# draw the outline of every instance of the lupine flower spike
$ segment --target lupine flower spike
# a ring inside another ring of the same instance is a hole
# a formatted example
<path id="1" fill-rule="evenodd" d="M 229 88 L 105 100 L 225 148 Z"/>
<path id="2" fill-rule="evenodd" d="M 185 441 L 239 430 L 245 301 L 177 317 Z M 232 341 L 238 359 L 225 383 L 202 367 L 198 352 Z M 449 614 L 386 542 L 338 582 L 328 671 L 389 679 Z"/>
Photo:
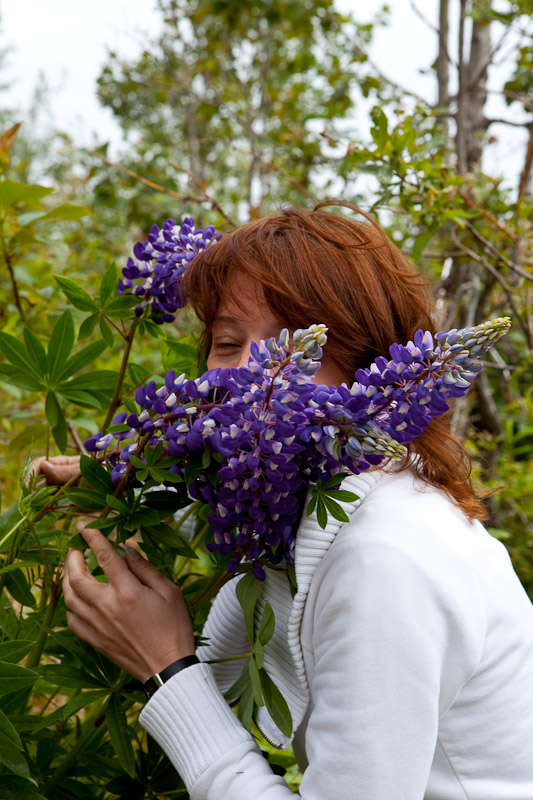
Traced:
<path id="1" fill-rule="evenodd" d="M 510 328 L 510 319 L 502 318 L 464 329 L 437 333 L 418 331 L 407 345 L 392 344 L 388 358 L 379 356 L 369 368 L 358 370 L 353 385 L 327 386 L 313 382 L 327 338 L 324 324 L 293 332 L 293 352 L 288 331 L 283 329 L 277 342 L 274 338 L 252 344 L 248 366 L 210 370 L 194 381 L 170 371 L 159 388 L 153 380 L 135 392 L 139 413 L 122 412 L 114 420 L 130 427 L 114 436 L 120 446 L 106 455 L 115 483 L 121 478 L 137 443 L 124 445 L 124 440 L 151 433 L 151 444 L 164 442 L 163 457 L 175 459 L 170 469 L 183 480 L 188 459 L 206 452 L 216 465 L 216 478 L 200 475 L 188 486 L 190 495 L 207 503 L 212 511 L 209 517 L 214 539 L 209 548 L 229 557 L 228 569 L 235 572 L 243 558 L 251 562 L 255 577 L 263 579 L 265 563 L 293 563 L 296 529 L 308 483 L 327 480 L 341 472 L 359 473 L 388 459 L 402 458 L 406 453 L 405 445 L 421 434 L 432 419 L 446 412 L 449 399 L 463 396 L 482 367 L 481 359 L 492 345 Z M 108 448 L 111 440 L 100 431 L 85 444 L 88 451 Z M 137 467 L 130 473 L 134 481 Z"/>
<path id="2" fill-rule="evenodd" d="M 181 289 L 181 280 L 188 265 L 194 256 L 220 237 L 212 224 L 204 229 L 195 229 L 193 217 L 185 217 L 181 226 L 171 219 L 167 220 L 160 229 L 157 225 L 153 225 L 146 241 L 139 241 L 134 248 L 134 258 L 129 258 L 126 266 L 122 271 L 123 276 L 119 283 L 119 295 L 123 292 L 132 294 L 140 298 L 140 303 L 134 310 L 139 317 L 149 307 L 154 322 L 161 324 L 174 321 L 174 312 L 186 304 Z"/>

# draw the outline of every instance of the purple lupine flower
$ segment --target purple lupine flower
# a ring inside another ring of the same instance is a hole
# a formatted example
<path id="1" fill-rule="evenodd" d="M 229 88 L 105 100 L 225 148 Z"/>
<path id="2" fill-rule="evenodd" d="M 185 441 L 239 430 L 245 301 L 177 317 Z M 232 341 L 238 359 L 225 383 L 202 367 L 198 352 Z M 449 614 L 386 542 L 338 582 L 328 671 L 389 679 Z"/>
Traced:
<path id="1" fill-rule="evenodd" d="M 235 573 L 243 559 L 248 560 L 257 579 L 264 579 L 264 564 L 293 563 L 296 530 L 307 485 L 347 471 L 356 474 L 389 459 L 405 456 L 405 445 L 422 433 L 432 419 L 447 411 L 449 398 L 463 396 L 482 367 L 480 360 L 492 344 L 509 329 L 510 321 L 507 317 L 458 331 L 440 332 L 433 337 L 429 332 L 418 331 L 407 345 L 392 344 L 389 359 L 379 356 L 368 369 L 359 369 L 352 387 L 317 385 L 312 378 L 319 367 L 327 330 L 320 324 L 294 333 L 295 352 L 288 353 L 289 333 L 283 329 L 279 338 L 253 343 L 246 367 L 210 370 L 194 381 L 170 371 L 159 389 L 153 381 L 135 391 L 139 414 L 120 413 L 114 420 L 126 422 L 136 434 L 152 433 L 150 443 L 164 442 L 163 457 L 176 459 L 171 469 L 184 479 L 188 457 L 202 452 L 215 455 L 216 475 L 200 474 L 188 487 L 190 495 L 210 506 L 209 520 L 214 538 L 207 548 L 229 557 L 227 569 Z M 108 456 L 114 482 L 121 480 L 135 444 L 114 451 Z M 87 450 L 108 447 L 112 435 L 99 433 L 89 439 Z"/>
<path id="2" fill-rule="evenodd" d="M 134 311 L 139 317 L 149 308 L 154 322 L 161 324 L 174 321 L 174 312 L 185 305 L 181 284 L 185 270 L 195 256 L 221 237 L 212 225 L 204 229 L 195 229 L 193 217 L 185 217 L 180 227 L 173 219 L 168 219 L 161 228 L 154 224 L 145 241 L 138 242 L 134 248 L 134 258 L 130 257 L 122 271 L 122 277 L 119 282 L 118 294 L 125 292 L 140 298 L 141 301 Z"/>

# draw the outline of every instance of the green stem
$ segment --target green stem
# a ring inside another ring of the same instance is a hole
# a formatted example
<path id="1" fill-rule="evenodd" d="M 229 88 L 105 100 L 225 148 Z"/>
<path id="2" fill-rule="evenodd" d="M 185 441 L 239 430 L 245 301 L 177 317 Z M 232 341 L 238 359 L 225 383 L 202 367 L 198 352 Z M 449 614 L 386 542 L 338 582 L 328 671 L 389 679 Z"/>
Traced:
<path id="1" fill-rule="evenodd" d="M 62 494 L 65 489 L 67 489 L 74 484 L 79 480 L 81 476 L 81 471 L 72 478 L 67 482 L 61 486 L 55 494 L 48 500 L 40 511 L 36 515 L 33 520 L 34 523 L 38 522 L 41 518 L 45 516 L 49 509 L 57 503 L 58 497 Z"/>
<path id="2" fill-rule="evenodd" d="M 20 526 L 23 523 L 27 520 L 27 517 L 24 517 L 12 527 L 5 535 L 0 542 L 0 547 L 2 547 L 5 543 L 16 531 Z"/>
<path id="3" fill-rule="evenodd" d="M 18 548 L 18 542 L 19 536 L 16 535 L 11 545 L 10 550 L 5 563 L 4 566 L 10 565 L 15 560 Z M 3 537 L 1 544 L 5 542 L 12 534 L 16 534 L 22 523 L 26 521 L 28 517 L 24 517 Z M 0 577 L 0 598 L 2 594 L 9 574 L 5 571 Z"/>
<path id="4" fill-rule="evenodd" d="M 38 666 L 41 657 L 57 606 L 61 591 L 60 592 L 59 574 L 52 583 L 50 600 L 42 626 L 34 646 L 32 650 L 29 654 L 26 661 L 26 668 L 31 669 Z"/>
<path id="5" fill-rule="evenodd" d="M 202 593 L 191 602 L 191 606 L 193 613 L 202 607 L 214 597 L 226 582 L 234 577 L 234 575 L 228 572 L 224 572 L 214 585 Z"/>
<path id="6" fill-rule="evenodd" d="M 136 326 L 132 326 L 126 336 L 126 344 L 117 381 L 112 399 L 104 422 L 102 428 L 105 431 L 110 424 L 115 412 L 122 402 L 122 388 L 125 376 L 129 358 L 136 330 Z"/>
<path id="7" fill-rule="evenodd" d="M 181 575 L 185 567 L 191 559 L 185 556 L 180 556 L 177 560 L 174 572 L 174 582 Z M 205 523 L 191 543 L 191 549 L 194 550 L 200 545 L 209 527 L 209 523 Z M 182 524 L 182 518 L 180 518 L 178 525 Z M 200 502 L 197 500 L 196 504 Z"/>

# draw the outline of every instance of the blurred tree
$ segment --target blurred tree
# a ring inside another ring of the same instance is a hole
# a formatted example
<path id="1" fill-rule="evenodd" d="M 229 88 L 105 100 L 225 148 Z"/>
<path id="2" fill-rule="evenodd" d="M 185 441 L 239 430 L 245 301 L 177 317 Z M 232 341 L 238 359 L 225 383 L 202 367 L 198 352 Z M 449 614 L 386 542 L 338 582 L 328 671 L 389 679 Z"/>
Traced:
<path id="1" fill-rule="evenodd" d="M 199 3 L 188 0 L 158 0 L 165 24 L 160 40 L 151 44 L 137 61 L 125 61 L 112 52 L 99 80 L 99 98 L 113 111 L 133 143 L 131 157 L 147 178 L 205 199 L 216 197 L 233 216 L 242 220 L 273 211 L 282 201 L 300 202 L 303 196 L 315 193 L 319 178 L 324 192 L 335 178 L 318 134 L 326 122 L 333 133 L 344 128 L 353 109 L 353 95 L 370 40 L 372 25 L 360 25 L 335 10 L 332 0 L 308 0 L 303 4 L 280 0 L 237 2 L 215 0 Z"/>

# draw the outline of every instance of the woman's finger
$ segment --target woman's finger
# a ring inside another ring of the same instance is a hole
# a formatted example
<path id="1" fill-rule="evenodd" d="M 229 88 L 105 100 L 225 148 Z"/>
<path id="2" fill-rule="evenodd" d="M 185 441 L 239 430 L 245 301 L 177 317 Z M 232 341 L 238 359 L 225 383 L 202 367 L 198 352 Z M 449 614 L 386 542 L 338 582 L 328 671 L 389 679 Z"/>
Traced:
<path id="1" fill-rule="evenodd" d="M 63 581 L 63 593 L 66 607 L 72 612 L 86 621 L 89 619 L 91 606 L 88 606 L 86 602 L 84 601 L 82 593 L 75 590 L 72 586 L 68 571 L 69 570 L 65 570 Z"/>
<path id="2" fill-rule="evenodd" d="M 137 549 L 127 545 L 126 550 L 126 563 L 128 568 L 137 578 L 142 584 L 161 593 L 168 585 L 172 585 L 149 561 L 141 555 Z"/>
<path id="3" fill-rule="evenodd" d="M 83 522 L 77 522 L 78 530 L 94 553 L 99 565 L 111 582 L 116 584 L 123 583 L 130 583 L 136 579 L 126 565 L 123 559 L 108 540 L 96 529 L 87 528 Z"/>
<path id="4" fill-rule="evenodd" d="M 93 646 L 97 645 L 97 638 L 93 627 L 76 614 L 70 611 L 66 612 L 68 628 L 77 636 Z"/>

